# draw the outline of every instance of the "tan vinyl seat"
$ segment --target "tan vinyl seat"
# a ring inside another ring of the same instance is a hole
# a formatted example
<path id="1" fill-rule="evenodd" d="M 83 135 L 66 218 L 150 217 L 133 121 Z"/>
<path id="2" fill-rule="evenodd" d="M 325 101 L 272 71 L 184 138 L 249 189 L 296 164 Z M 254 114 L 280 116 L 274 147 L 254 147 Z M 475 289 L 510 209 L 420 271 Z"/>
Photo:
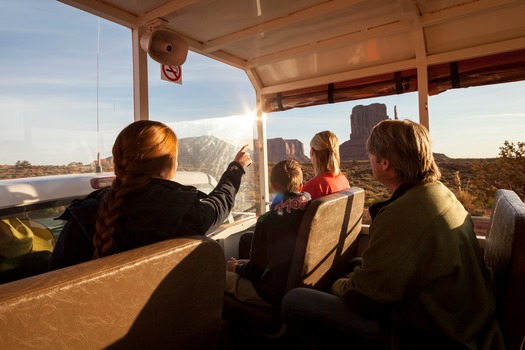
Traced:
<path id="1" fill-rule="evenodd" d="M 495 272 L 498 321 L 503 333 L 508 350 L 517 350 L 525 348 L 524 342 L 525 338 L 525 205 L 515 192 L 510 190 L 500 189 L 496 191 L 494 203 L 484 250 L 485 263 Z"/>
<path id="2" fill-rule="evenodd" d="M 0 342 L 2 350 L 48 349 L 216 349 L 219 339 L 225 275 L 224 271 L 225 261 L 222 250 L 216 241 L 199 235 L 165 241 L 85 263 L 0 285 Z"/>
<path id="3" fill-rule="evenodd" d="M 287 291 L 297 287 L 308 287 L 326 291 L 330 291 L 332 282 L 338 277 L 346 275 L 349 262 L 356 254 L 357 245 L 352 245 L 360 232 L 363 215 L 365 193 L 362 188 L 352 187 L 351 189 L 318 198 L 309 205 L 302 219 L 296 241 L 287 283 Z M 272 307 L 258 306 L 240 302 L 226 292 L 223 316 L 233 327 L 239 327 L 269 338 L 277 338 L 282 336 L 285 330 L 281 317 L 279 307 Z"/>

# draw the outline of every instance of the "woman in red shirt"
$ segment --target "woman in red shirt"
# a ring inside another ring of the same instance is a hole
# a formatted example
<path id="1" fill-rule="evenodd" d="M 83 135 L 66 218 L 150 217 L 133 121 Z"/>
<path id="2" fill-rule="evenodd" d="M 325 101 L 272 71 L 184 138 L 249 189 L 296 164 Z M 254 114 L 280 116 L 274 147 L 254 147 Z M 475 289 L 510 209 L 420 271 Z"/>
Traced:
<path id="1" fill-rule="evenodd" d="M 313 165 L 315 176 L 304 184 L 303 191 L 310 193 L 312 200 L 329 194 L 338 192 L 350 188 L 350 185 L 345 175 L 341 173 L 340 168 L 339 141 L 336 135 L 330 131 L 323 131 L 315 134 L 310 143 L 310 155 Z"/>

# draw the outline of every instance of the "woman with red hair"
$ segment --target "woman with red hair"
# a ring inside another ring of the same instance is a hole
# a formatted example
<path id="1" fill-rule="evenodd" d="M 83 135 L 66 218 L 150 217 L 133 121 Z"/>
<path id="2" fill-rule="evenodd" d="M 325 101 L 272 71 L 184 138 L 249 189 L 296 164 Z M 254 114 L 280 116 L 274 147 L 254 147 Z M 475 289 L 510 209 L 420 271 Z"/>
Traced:
<path id="1" fill-rule="evenodd" d="M 178 140 L 172 129 L 160 122 L 148 120 L 141 120 L 133 123 L 122 130 L 115 141 L 112 152 L 116 177 L 111 186 L 93 192 L 83 199 L 73 201 L 59 219 L 68 220 L 60 235 L 50 260 L 50 269 L 52 270 L 184 235 L 203 235 L 220 225 L 230 213 L 244 173 L 244 167 L 251 165 L 251 158 L 246 152 L 247 145 L 241 149 L 222 176 L 214 190 L 206 194 L 191 186 L 185 186 L 171 180 L 177 168 Z"/>

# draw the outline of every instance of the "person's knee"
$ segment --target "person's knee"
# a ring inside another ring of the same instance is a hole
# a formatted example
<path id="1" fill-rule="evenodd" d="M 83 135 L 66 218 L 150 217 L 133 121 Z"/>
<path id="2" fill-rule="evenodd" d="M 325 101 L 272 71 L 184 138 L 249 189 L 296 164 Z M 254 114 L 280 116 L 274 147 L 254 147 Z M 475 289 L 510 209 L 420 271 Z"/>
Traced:
<path id="1" fill-rule="evenodd" d="M 320 305 L 328 306 L 326 302 L 327 298 L 333 302 L 332 298 L 339 299 L 336 296 L 309 288 L 295 288 L 286 293 L 281 303 L 281 311 L 283 319 L 288 322 L 295 322 L 307 320 L 309 321 L 316 317 L 320 314 L 321 310 L 319 310 Z"/>
<path id="2" fill-rule="evenodd" d="M 286 293 L 282 300 L 281 305 L 282 314 L 292 312 L 298 308 L 303 302 L 305 294 L 305 288 L 295 288 Z"/>

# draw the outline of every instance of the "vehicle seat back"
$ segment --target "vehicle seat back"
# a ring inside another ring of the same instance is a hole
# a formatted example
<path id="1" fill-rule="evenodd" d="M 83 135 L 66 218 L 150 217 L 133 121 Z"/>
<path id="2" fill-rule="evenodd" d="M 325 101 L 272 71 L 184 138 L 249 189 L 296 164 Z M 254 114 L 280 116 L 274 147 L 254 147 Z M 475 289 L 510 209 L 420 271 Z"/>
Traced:
<path id="1" fill-rule="evenodd" d="M 219 244 L 212 239 L 199 236 L 192 236 L 169 240 L 32 277 L 0 285 L 0 343 L 3 350 L 42 349 L 163 349 L 169 348 L 186 349 L 215 349 L 218 345 L 223 300 L 225 259 Z"/>
<path id="2" fill-rule="evenodd" d="M 365 194 L 363 188 L 353 187 L 347 190 L 319 198 L 312 202 L 306 211 L 302 219 L 297 236 L 287 283 L 287 290 L 299 287 L 311 287 L 319 290 L 330 291 L 333 281 L 338 277 L 342 277 L 350 271 L 346 271 L 351 259 L 355 256 L 355 252 L 351 253 L 349 249 L 361 231 L 361 227 L 363 215 Z"/>
<path id="3" fill-rule="evenodd" d="M 484 251 L 484 256 L 487 266 L 493 269 L 495 276 L 498 320 L 506 342 L 507 350 L 520 350 L 525 340 L 525 205 L 515 192 L 510 190 L 500 189 L 496 191 Z"/>
<path id="4" fill-rule="evenodd" d="M 361 188 L 354 187 L 350 189 L 319 198 L 310 203 L 301 221 L 297 236 L 287 283 L 287 291 L 297 287 L 309 287 L 321 290 L 330 290 L 332 282 L 339 276 L 344 276 L 349 262 L 355 255 L 356 245 L 352 245 L 360 232 L 363 214 L 365 191 Z M 226 292 L 223 317 L 228 321 L 267 337 L 278 337 L 282 335 L 283 323 L 280 314 L 280 308 L 254 305 L 240 302 Z"/>

